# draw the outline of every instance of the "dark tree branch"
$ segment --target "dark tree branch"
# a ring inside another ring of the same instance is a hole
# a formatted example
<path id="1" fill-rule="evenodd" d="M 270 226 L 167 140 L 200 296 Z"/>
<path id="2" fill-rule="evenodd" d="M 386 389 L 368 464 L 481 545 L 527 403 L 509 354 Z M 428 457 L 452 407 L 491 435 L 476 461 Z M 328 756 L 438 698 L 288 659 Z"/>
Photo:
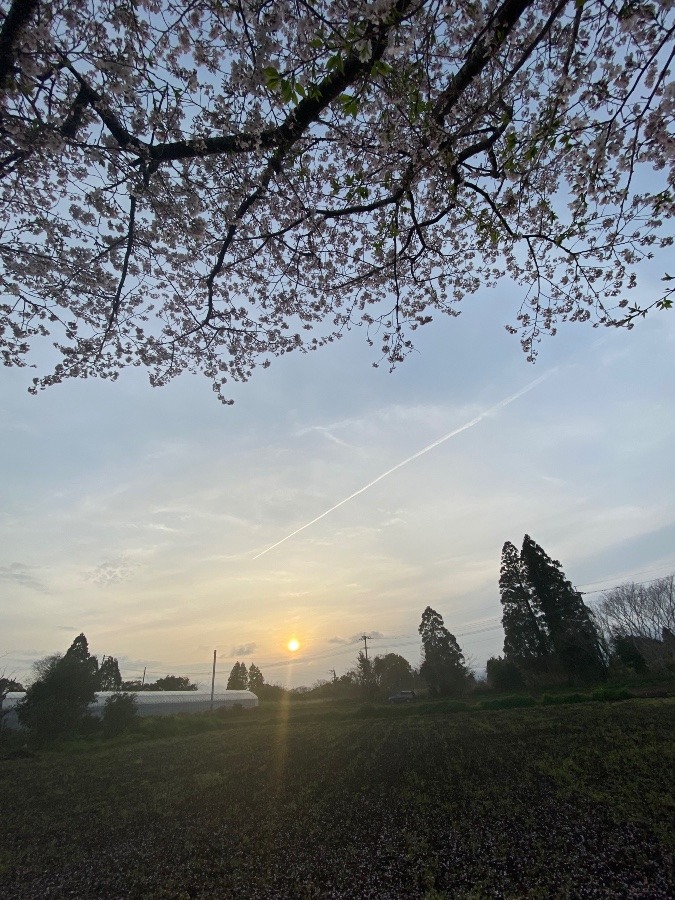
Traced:
<path id="1" fill-rule="evenodd" d="M 13 0 L 4 20 L 0 35 L 0 88 L 5 88 L 10 76 L 14 73 L 17 53 L 17 46 L 30 20 L 38 9 L 39 0 Z"/>
<path id="2" fill-rule="evenodd" d="M 128 272 L 129 264 L 133 251 L 135 232 L 136 197 L 131 194 L 130 201 L 129 220 L 125 255 L 118 285 L 111 309 L 104 338 L 104 340 L 108 337 L 119 314 L 124 286 Z"/>
<path id="3" fill-rule="evenodd" d="M 456 74 L 451 77 L 447 86 L 437 99 L 432 114 L 437 123 L 441 125 L 446 117 L 456 105 L 461 96 L 468 86 L 483 70 L 494 57 L 496 52 L 503 44 L 523 13 L 533 4 L 535 0 L 506 0 L 495 13 L 489 29 L 481 33 L 470 49 L 464 63 Z"/>
<path id="4" fill-rule="evenodd" d="M 328 219 L 339 218 L 346 216 L 375 211 L 388 205 L 397 204 L 402 198 L 405 192 L 405 187 L 400 189 L 385 197 L 368 203 L 360 204 L 355 204 L 337 209 L 316 208 L 315 213 L 323 218 Z"/>
<path id="5" fill-rule="evenodd" d="M 389 24 L 369 23 L 363 36 L 371 42 L 371 52 L 367 60 L 363 61 L 354 52 L 345 61 L 342 72 L 335 72 L 323 81 L 315 97 L 305 97 L 277 130 L 278 143 L 272 158 L 266 167 L 258 186 L 240 205 L 228 229 L 213 267 L 206 280 L 208 296 L 208 306 L 204 326 L 209 323 L 215 313 L 213 308 L 215 279 L 223 269 L 225 257 L 235 235 L 238 225 L 249 210 L 265 193 L 273 175 L 279 171 L 289 150 L 328 105 L 342 93 L 344 89 L 356 79 L 358 75 L 370 71 L 375 62 L 380 59 L 387 46 L 389 32 L 405 13 L 414 0 L 398 0 Z"/>
<path id="6" fill-rule="evenodd" d="M 350 53 L 344 60 L 341 69 L 336 69 L 316 86 L 309 96 L 305 96 L 278 127 L 254 133 L 192 138 L 163 144 L 149 144 L 132 135 L 105 105 L 104 99 L 64 57 L 64 63 L 81 85 L 80 102 L 86 101 L 95 111 L 122 149 L 134 149 L 143 157 L 156 163 L 205 157 L 211 155 L 245 153 L 255 149 L 288 149 L 320 116 L 323 111 L 352 84 L 371 70 L 373 65 L 381 58 L 387 46 L 389 34 L 395 29 L 412 5 L 414 0 L 399 0 L 386 23 L 367 23 L 363 39 L 371 44 L 371 54 L 363 61 L 357 53 Z"/>

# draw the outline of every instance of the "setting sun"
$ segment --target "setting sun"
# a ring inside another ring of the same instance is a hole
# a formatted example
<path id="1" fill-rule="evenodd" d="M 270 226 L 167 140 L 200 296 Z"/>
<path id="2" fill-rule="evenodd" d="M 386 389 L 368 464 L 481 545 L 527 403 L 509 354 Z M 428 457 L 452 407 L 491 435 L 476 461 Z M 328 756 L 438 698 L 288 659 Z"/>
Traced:
<path id="1" fill-rule="evenodd" d="M 299 640 L 292 638 L 287 645 L 289 651 L 294 652 L 298 650 L 300 646 Z"/>

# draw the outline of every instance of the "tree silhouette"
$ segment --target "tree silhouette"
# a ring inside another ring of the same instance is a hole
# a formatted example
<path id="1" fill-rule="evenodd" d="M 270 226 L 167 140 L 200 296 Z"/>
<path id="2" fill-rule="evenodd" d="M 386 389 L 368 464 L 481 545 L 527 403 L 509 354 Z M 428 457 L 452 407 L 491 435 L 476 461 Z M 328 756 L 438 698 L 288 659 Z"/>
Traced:
<path id="1" fill-rule="evenodd" d="M 545 667 L 552 651 L 552 646 L 543 612 L 539 606 L 523 560 L 514 545 L 508 541 L 503 545 L 499 585 L 503 609 L 502 622 L 505 636 L 504 645 L 504 652 L 507 659 L 516 663 L 525 669 L 540 671 Z"/>
<path id="2" fill-rule="evenodd" d="M 525 534 L 521 554 L 533 590 L 547 626 L 552 646 L 557 657 L 570 678 L 578 680 L 596 680 L 604 676 L 603 650 L 598 630 L 579 592 L 574 589 L 562 570 L 560 562 L 552 559 L 529 536 Z"/>
<path id="3" fill-rule="evenodd" d="M 99 689 L 103 691 L 119 691 L 122 685 L 122 679 L 117 659 L 110 656 L 105 656 L 102 661 L 98 671 L 99 679 Z"/>
<path id="4" fill-rule="evenodd" d="M 381 694 L 386 695 L 402 689 L 407 689 L 411 686 L 412 676 L 410 663 L 401 655 L 394 653 L 388 653 L 382 656 L 376 656 L 373 662 L 373 674 L 378 690 Z"/>
<path id="5" fill-rule="evenodd" d="M 18 715 L 20 722 L 33 731 L 41 738 L 51 738 L 78 731 L 87 713 L 88 704 L 94 700 L 99 684 L 97 659 L 89 654 L 87 638 L 81 633 L 63 656 L 55 654 L 36 664 L 37 680 L 29 687 L 25 698 L 19 706 Z"/>
<path id="6" fill-rule="evenodd" d="M 605 673 L 602 640 L 594 621 L 579 592 L 574 589 L 562 570 L 560 562 L 551 558 L 529 535 L 525 535 L 519 556 L 511 543 L 505 543 L 502 553 L 502 565 L 500 582 L 505 638 L 504 648 L 506 659 L 517 664 L 523 671 L 540 675 L 555 669 L 562 671 L 569 680 L 590 681 L 602 679 Z"/>
<path id="7" fill-rule="evenodd" d="M 198 684 L 191 682 L 188 676 L 182 676 L 168 675 L 164 677 L 157 679 L 155 683 L 151 686 L 153 690 L 168 691 L 194 691 L 198 690 Z"/>
<path id="8" fill-rule="evenodd" d="M 442 616 L 429 606 L 424 611 L 419 629 L 422 640 L 424 658 L 419 672 L 427 685 L 432 696 L 443 696 L 460 693 L 466 688 L 469 676 L 469 672 L 462 652 L 455 637 L 445 628 Z"/>
<path id="9" fill-rule="evenodd" d="M 233 667 L 229 676 L 227 686 L 227 690 L 244 690 L 248 688 L 248 675 L 245 663 L 236 662 Z"/>
<path id="10" fill-rule="evenodd" d="M 255 692 L 260 690 L 263 686 L 265 682 L 261 670 L 252 662 L 248 669 L 247 684 L 248 689 L 255 693 Z"/>
<path id="11" fill-rule="evenodd" d="M 360 651 L 357 656 L 357 662 L 356 667 L 353 671 L 353 680 L 358 685 L 359 690 L 363 697 L 369 700 L 373 699 L 377 690 L 377 684 L 374 669 L 374 661 L 366 656 L 364 651 Z"/>

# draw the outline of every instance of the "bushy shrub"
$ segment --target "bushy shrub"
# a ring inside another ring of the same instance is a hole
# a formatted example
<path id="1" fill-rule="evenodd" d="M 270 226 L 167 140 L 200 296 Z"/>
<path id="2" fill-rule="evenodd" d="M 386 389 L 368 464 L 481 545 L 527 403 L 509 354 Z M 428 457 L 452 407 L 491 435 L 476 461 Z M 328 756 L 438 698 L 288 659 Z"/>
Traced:
<path id="1" fill-rule="evenodd" d="M 448 713 L 465 711 L 471 708 L 467 702 L 461 700 L 447 699 L 434 705 L 436 710 Z"/>
<path id="2" fill-rule="evenodd" d="M 136 728 L 138 724 L 138 713 L 136 701 L 133 694 L 121 692 L 113 695 L 106 700 L 102 718 L 103 734 L 104 738 L 112 738 Z"/>
<path id="3" fill-rule="evenodd" d="M 603 702 L 614 702 L 623 700 L 632 699 L 632 695 L 627 689 L 615 689 L 603 687 L 594 691 L 591 696 L 593 700 Z"/>
<path id="4" fill-rule="evenodd" d="M 520 695 L 518 696 L 510 696 L 499 698 L 484 700 L 479 703 L 479 708 L 484 709 L 505 709 L 535 706 L 537 702 L 533 697 Z"/>
<path id="5" fill-rule="evenodd" d="M 517 665 L 512 661 L 501 657 L 493 657 L 487 660 L 486 670 L 488 685 L 492 688 L 499 691 L 516 691 L 525 689 L 525 683 L 521 672 Z"/>
<path id="6" fill-rule="evenodd" d="M 579 693 L 574 693 L 570 694 L 545 694 L 542 698 L 542 705 L 550 705 L 571 704 L 588 702 L 592 699 L 590 695 Z"/>

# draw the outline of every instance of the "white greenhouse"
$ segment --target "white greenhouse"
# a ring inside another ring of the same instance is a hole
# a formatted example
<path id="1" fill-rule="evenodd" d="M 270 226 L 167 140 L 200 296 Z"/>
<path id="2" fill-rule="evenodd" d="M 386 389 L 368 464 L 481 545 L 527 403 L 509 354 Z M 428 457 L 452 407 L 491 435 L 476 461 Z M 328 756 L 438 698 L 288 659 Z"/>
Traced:
<path id="1" fill-rule="evenodd" d="M 193 691 L 129 691 L 135 698 L 139 716 L 155 716 L 202 713 L 211 711 L 212 705 L 210 693 Z M 236 708 L 252 709 L 258 706 L 258 697 L 249 690 L 226 690 L 213 694 L 213 710 Z M 25 692 L 9 692 L 2 702 L 2 724 L 4 728 L 15 729 L 20 727 L 17 715 L 17 706 L 25 696 Z M 97 693 L 96 698 L 88 707 L 92 716 L 102 717 L 106 700 L 117 692 L 102 691 Z"/>

